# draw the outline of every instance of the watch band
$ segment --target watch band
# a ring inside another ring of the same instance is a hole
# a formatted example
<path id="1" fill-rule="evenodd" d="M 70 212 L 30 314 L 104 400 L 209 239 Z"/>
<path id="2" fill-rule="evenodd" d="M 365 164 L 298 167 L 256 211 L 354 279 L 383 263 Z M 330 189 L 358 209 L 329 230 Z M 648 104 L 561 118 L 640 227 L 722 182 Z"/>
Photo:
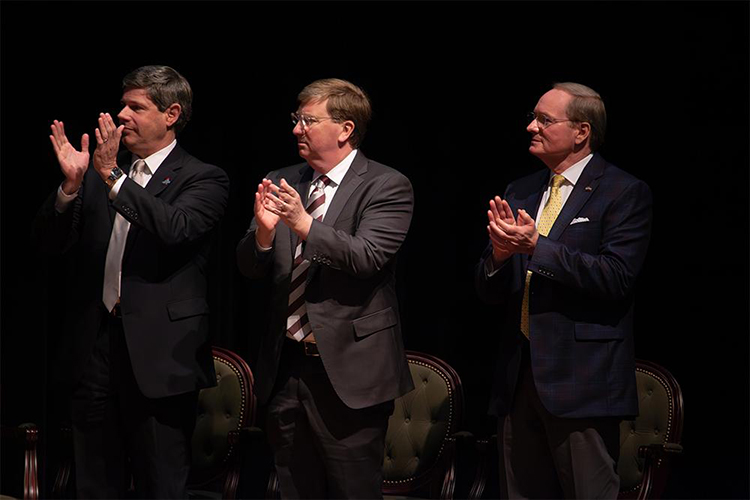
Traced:
<path id="1" fill-rule="evenodd" d="M 119 167 L 115 166 L 111 171 L 108 177 L 105 182 L 111 191 L 112 188 L 119 178 L 125 175 Z"/>

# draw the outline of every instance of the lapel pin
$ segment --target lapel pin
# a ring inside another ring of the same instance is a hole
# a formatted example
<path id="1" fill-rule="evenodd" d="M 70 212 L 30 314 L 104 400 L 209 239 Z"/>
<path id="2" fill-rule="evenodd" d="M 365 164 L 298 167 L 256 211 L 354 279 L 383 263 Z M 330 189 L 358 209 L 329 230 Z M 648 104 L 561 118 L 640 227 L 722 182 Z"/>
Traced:
<path id="1" fill-rule="evenodd" d="M 591 192 L 592 191 L 592 187 L 591 186 L 587 186 L 583 189 L 587 192 Z"/>
<path id="2" fill-rule="evenodd" d="M 167 186 L 171 183 L 171 179 L 170 177 L 166 177 L 162 182 L 163 185 Z M 590 191 L 590 188 L 589 189 Z"/>

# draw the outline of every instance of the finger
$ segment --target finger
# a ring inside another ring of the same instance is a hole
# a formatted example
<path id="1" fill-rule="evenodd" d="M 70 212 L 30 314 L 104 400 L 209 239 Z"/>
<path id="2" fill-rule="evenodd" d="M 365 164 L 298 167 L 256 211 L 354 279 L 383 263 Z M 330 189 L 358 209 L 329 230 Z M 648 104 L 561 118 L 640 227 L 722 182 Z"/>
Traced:
<path id="1" fill-rule="evenodd" d="M 81 139 L 81 151 L 85 153 L 88 152 L 89 148 L 89 135 L 85 133 L 83 133 Z"/>
<path id="2" fill-rule="evenodd" d="M 109 138 L 103 113 L 100 113 L 100 117 L 98 118 L 98 122 L 100 135 L 104 143 L 108 142 Z"/>
<path id="3" fill-rule="evenodd" d="M 511 209 L 510 206 L 507 201 L 503 200 L 501 200 L 500 211 L 502 218 L 507 219 L 514 219 L 513 214 Z"/>
<path id="4" fill-rule="evenodd" d="M 534 225 L 534 221 L 525 210 L 521 209 L 519 209 L 518 214 L 518 225 Z"/>
<path id="5" fill-rule="evenodd" d="M 104 144 L 104 140 L 101 133 L 99 128 L 96 128 L 95 131 L 96 140 L 98 145 L 102 145 Z"/>
<path id="6" fill-rule="evenodd" d="M 490 223 L 490 227 L 493 233 L 499 237 L 504 240 L 510 240 L 511 238 L 510 234 L 504 229 L 499 225 L 504 224 L 501 220 L 499 224 L 494 221 Z M 513 228 L 513 226 L 509 226 L 506 224 L 506 228 Z"/>
<path id="7" fill-rule="evenodd" d="M 124 125 L 121 125 L 115 129 L 115 134 L 114 132 L 115 137 L 114 139 L 118 145 L 120 140 L 122 133 L 124 129 Z"/>
<path id="8" fill-rule="evenodd" d="M 515 225 L 506 223 L 503 219 L 498 219 L 494 221 L 498 228 L 502 230 L 504 233 L 509 234 L 513 234 L 516 230 Z"/>
<path id="9" fill-rule="evenodd" d="M 490 200 L 490 210 L 494 218 L 500 218 L 500 216 L 497 203 L 493 200 Z"/>
<path id="10" fill-rule="evenodd" d="M 62 146 L 64 144 L 65 140 L 64 132 L 62 130 L 62 123 L 55 120 L 51 126 L 52 131 L 52 135 L 55 141 L 58 146 Z"/>
<path id="11" fill-rule="evenodd" d="M 49 137 L 51 141 L 53 148 L 54 151 L 56 155 L 59 155 L 60 151 L 60 147 L 58 146 L 57 141 L 53 135 L 50 135 Z"/>

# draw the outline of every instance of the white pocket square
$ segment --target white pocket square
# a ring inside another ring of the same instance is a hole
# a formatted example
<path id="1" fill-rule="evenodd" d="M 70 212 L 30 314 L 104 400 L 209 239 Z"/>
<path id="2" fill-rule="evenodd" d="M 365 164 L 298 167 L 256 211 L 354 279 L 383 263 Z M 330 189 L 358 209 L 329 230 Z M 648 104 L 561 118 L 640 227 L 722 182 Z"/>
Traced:
<path id="1" fill-rule="evenodd" d="M 571 225 L 572 225 L 585 222 L 589 222 L 589 218 L 585 217 L 579 217 L 574 219 L 573 219 L 570 224 Z"/>

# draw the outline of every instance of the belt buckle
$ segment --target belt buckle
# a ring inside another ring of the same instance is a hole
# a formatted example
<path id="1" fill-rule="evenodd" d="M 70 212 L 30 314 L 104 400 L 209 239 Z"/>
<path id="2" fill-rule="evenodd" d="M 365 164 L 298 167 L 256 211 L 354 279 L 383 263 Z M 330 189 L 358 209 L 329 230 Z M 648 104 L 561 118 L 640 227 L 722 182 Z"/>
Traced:
<path id="1" fill-rule="evenodd" d="M 319 350 L 318 352 L 317 344 L 314 342 L 305 342 L 303 341 L 304 348 L 304 352 L 306 356 L 316 357 L 320 357 Z"/>

